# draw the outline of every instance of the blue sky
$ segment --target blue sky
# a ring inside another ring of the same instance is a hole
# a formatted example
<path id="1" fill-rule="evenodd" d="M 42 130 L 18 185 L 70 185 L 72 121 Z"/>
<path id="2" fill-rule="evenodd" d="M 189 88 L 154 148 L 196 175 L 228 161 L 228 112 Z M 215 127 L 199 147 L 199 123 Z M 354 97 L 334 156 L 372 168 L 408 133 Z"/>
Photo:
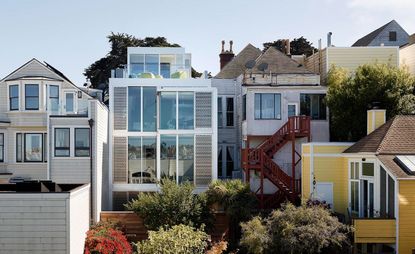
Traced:
<path id="1" fill-rule="evenodd" d="M 192 54 L 193 66 L 199 71 L 207 70 L 216 74 L 219 68 L 220 40 L 233 40 L 235 52 L 239 52 L 248 42 L 260 48 L 263 42 L 284 38 L 293 38 L 304 36 L 316 46 L 320 37 L 325 45 L 327 32 L 333 32 L 333 44 L 337 46 L 349 46 L 359 38 L 393 19 L 397 20 L 409 34 L 415 33 L 415 0 L 283 0 L 211 0 L 207 1 L 195 0 L 153 0 L 149 1 L 137 0 L 67 0 L 2 0 L 0 20 L 0 77 L 3 77 L 33 57 L 49 63 L 59 69 L 78 85 L 82 85 L 86 79 L 82 74 L 85 68 L 109 52 L 109 46 L 106 37 L 111 31 L 128 33 L 138 37 L 155 36 L 164 36 L 170 41 L 181 45 Z"/>

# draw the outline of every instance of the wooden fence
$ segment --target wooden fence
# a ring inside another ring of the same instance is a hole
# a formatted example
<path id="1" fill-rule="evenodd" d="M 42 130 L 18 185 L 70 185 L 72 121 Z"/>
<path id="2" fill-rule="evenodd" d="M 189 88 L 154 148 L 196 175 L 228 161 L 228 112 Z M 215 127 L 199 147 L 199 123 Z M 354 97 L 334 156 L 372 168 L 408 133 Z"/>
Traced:
<path id="1" fill-rule="evenodd" d="M 147 230 L 144 224 L 142 219 L 132 211 L 106 211 L 100 213 L 100 220 L 104 221 L 108 220 L 116 222 L 120 222 L 127 237 L 130 242 L 135 242 L 147 239 Z M 218 241 L 223 237 L 226 239 L 228 235 L 229 223 L 229 219 L 225 213 L 215 213 L 215 217 L 213 230 L 210 234 L 213 241 Z"/>

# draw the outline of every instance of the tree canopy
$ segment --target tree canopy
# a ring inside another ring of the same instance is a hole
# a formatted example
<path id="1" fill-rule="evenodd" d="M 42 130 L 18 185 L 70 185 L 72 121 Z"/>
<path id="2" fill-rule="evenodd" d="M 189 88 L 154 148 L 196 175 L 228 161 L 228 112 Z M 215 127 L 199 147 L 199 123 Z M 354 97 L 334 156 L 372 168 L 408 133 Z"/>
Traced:
<path id="1" fill-rule="evenodd" d="M 307 56 L 309 56 L 313 54 L 313 49 L 316 53 L 317 49 L 316 48 L 312 46 L 312 43 L 302 36 L 300 38 L 296 38 L 291 41 L 290 44 L 290 51 L 292 55 L 300 55 L 304 54 Z M 271 46 L 283 52 L 285 51 L 285 43 L 283 39 L 280 39 L 276 41 L 263 43 L 264 49 L 265 52 Z"/>
<path id="2" fill-rule="evenodd" d="M 179 44 L 168 42 L 165 37 L 146 37 L 143 39 L 137 38 L 131 35 L 123 33 L 112 33 L 106 37 L 111 46 L 111 49 L 107 55 L 96 61 L 86 68 L 84 74 L 90 81 L 93 88 L 107 88 L 111 72 L 111 70 L 126 64 L 127 62 L 127 47 L 180 47 Z M 201 74 L 192 69 L 192 77 L 199 77 Z"/>
<path id="3" fill-rule="evenodd" d="M 386 110 L 387 120 L 398 114 L 411 114 L 415 112 L 415 97 L 414 93 L 415 83 L 415 79 L 406 69 L 402 69 L 384 64 L 368 64 L 358 67 L 355 73 L 353 74 L 344 69 L 333 66 L 329 71 L 327 79 L 328 91 L 327 90 L 326 102 L 330 110 L 331 120 L 331 136 L 333 140 L 340 141 L 356 141 L 366 135 L 366 115 L 370 105 L 374 102 L 379 103 L 381 108 Z"/>

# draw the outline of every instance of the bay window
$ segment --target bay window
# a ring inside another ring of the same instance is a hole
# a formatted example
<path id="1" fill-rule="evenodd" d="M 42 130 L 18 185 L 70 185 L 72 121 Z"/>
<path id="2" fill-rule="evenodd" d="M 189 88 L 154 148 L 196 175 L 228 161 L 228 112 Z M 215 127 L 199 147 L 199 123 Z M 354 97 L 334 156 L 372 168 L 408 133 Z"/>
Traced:
<path id="1" fill-rule="evenodd" d="M 25 109 L 28 110 L 38 110 L 39 108 L 39 85 L 37 84 L 26 84 L 25 87 Z"/>
<path id="2" fill-rule="evenodd" d="M 9 107 L 11 111 L 15 110 L 19 110 L 19 85 L 12 85 L 10 86 L 9 87 Z"/>
<path id="3" fill-rule="evenodd" d="M 281 119 L 281 94 L 267 93 L 256 93 L 255 96 L 254 104 L 255 112 L 255 118 L 256 120 L 263 119 Z"/>
<path id="4" fill-rule="evenodd" d="M 55 143 L 54 154 L 55 157 L 69 157 L 70 155 L 70 129 L 68 128 L 55 128 L 54 139 Z"/>
<path id="5" fill-rule="evenodd" d="M 75 157 L 89 157 L 90 155 L 90 129 L 88 128 L 75 128 Z"/>
<path id="6" fill-rule="evenodd" d="M 314 120 L 326 120 L 327 115 L 326 112 L 326 105 L 324 101 L 325 95 L 326 94 L 300 94 L 300 114 L 303 115 L 309 116 Z"/>

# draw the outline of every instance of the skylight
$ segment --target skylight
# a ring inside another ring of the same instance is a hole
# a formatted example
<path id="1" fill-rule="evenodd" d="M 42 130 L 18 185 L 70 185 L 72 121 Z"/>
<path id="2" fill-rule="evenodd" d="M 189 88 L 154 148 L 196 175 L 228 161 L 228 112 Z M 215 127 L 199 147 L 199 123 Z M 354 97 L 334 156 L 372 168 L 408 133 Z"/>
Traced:
<path id="1" fill-rule="evenodd" d="M 402 168 L 410 174 L 415 174 L 415 156 L 411 155 L 411 156 L 404 155 L 400 155 L 395 157 L 395 162 Z"/>

